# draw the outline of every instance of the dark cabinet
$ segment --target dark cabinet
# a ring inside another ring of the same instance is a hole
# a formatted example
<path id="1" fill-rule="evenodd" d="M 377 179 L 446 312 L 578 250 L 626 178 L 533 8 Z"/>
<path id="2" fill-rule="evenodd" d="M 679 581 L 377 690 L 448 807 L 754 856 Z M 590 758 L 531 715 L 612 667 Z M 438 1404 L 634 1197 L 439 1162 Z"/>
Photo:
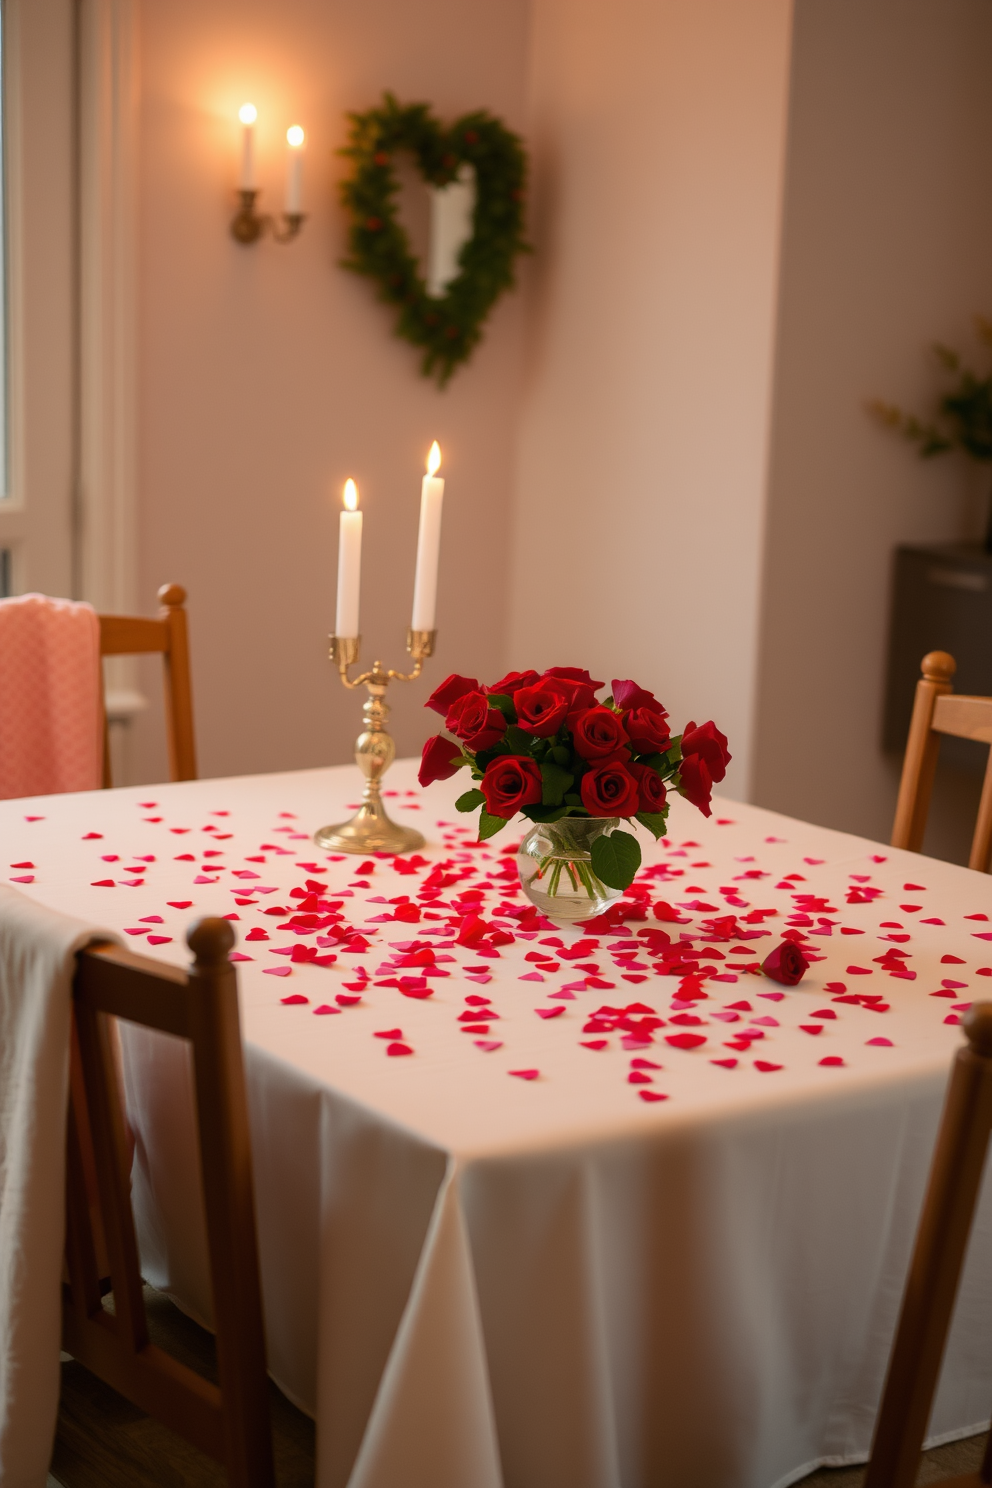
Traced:
<path id="1" fill-rule="evenodd" d="M 949 652 L 958 663 L 954 683 L 957 692 L 992 696 L 992 555 L 975 546 L 936 544 L 924 546 L 904 546 L 896 549 L 882 746 L 892 752 L 904 750 L 922 656 L 935 649 Z M 948 763 L 983 772 L 988 756 L 987 746 L 949 738 L 942 742 L 941 757 Z"/>

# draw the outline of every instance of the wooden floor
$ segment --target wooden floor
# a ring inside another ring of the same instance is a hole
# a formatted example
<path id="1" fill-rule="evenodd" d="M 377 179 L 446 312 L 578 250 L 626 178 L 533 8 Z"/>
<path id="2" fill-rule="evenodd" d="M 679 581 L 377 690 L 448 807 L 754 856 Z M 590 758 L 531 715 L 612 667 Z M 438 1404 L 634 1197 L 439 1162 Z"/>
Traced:
<path id="1" fill-rule="evenodd" d="M 944 1445 L 925 1454 L 917 1479 L 918 1488 L 937 1483 L 951 1476 L 977 1471 L 981 1466 L 987 1440 L 987 1433 Z M 861 1488 L 867 1470 L 864 1466 L 832 1469 L 821 1469 L 800 1481 L 794 1488 Z"/>
<path id="2" fill-rule="evenodd" d="M 125 1400 L 73 1360 L 62 1365 L 62 1397 L 49 1488 L 226 1488 L 226 1474 L 218 1465 Z M 270 1386 L 278 1488 L 312 1488 L 314 1480 L 315 1423 Z M 207 1377 L 217 1380 L 213 1336 L 186 1317 L 166 1298 L 147 1287 L 145 1294 L 152 1340 Z M 926 1454 L 917 1480 L 919 1487 L 980 1468 L 987 1438 L 983 1435 L 942 1446 Z M 801 1481 L 795 1488 L 862 1488 L 865 1467 L 820 1469 Z"/>
<path id="3" fill-rule="evenodd" d="M 73 1360 L 62 1364 L 62 1388 L 58 1427 L 49 1480 L 57 1488 L 226 1488 L 227 1474 L 216 1463 L 128 1402 Z M 270 1389 L 278 1488 L 313 1488 L 315 1431 L 313 1421 L 289 1403 L 274 1385 Z M 164 1296 L 146 1287 L 145 1294 L 151 1340 L 205 1376 L 217 1381 L 213 1336 L 186 1317 Z"/>

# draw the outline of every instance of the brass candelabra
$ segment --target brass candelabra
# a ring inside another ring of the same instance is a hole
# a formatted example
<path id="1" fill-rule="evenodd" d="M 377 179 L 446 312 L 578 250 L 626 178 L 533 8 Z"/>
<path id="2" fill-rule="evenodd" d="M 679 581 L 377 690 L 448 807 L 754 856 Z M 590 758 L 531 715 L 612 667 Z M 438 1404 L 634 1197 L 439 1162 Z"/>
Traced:
<path id="1" fill-rule="evenodd" d="M 371 669 L 350 680 L 349 668 L 358 661 L 361 638 L 330 637 L 330 660 L 337 665 L 342 684 L 350 690 L 365 685 L 369 694 L 363 706 L 365 728 L 356 741 L 356 761 L 365 778 L 361 807 L 350 821 L 321 828 L 313 835 L 316 845 L 326 850 L 366 855 L 373 852 L 412 852 L 424 846 L 424 837 L 414 829 L 403 827 L 391 821 L 381 800 L 381 780 L 395 756 L 395 744 L 386 727 L 389 711 L 385 698 L 389 681 L 414 681 L 421 675 L 423 662 L 434 653 L 436 631 L 407 629 L 407 649 L 415 664 L 409 674 L 386 668 L 376 659 Z"/>

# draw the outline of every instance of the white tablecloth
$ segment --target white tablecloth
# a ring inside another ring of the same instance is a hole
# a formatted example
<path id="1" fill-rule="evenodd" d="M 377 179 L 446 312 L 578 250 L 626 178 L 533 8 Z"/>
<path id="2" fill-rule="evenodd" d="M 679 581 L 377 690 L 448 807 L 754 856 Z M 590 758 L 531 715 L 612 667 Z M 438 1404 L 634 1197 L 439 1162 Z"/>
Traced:
<path id="1" fill-rule="evenodd" d="M 825 1462 L 861 1461 L 867 1453 L 961 1008 L 992 984 L 992 880 L 965 870 L 724 801 L 709 822 L 676 800 L 668 845 L 646 847 L 644 883 L 684 921 L 638 919 L 568 959 L 582 931 L 522 930 L 502 840 L 471 850 L 474 820 L 453 812 L 457 782 L 416 791 L 413 765 L 402 762 L 389 775 L 391 811 L 427 834 L 426 865 L 327 858 L 309 836 L 357 799 L 358 771 L 347 768 L 0 803 L 1 876 L 44 903 L 123 932 L 148 955 L 185 963 L 184 928 L 201 913 L 235 913 L 249 1080 L 270 1369 L 286 1391 L 318 1419 L 320 1488 L 774 1488 Z M 210 1313 L 182 1049 L 166 1037 L 131 1034 L 128 1090 L 138 1141 L 135 1182 L 146 1276 L 203 1318 Z M 992 1215 L 986 1198 L 979 1215 L 931 1431 L 934 1441 L 983 1429 L 992 1396 Z M 820 959 L 794 990 L 741 970 L 775 945 L 792 918 Z M 286 927 L 309 881 L 322 884 L 370 946 L 334 942 L 326 928 Z M 638 930 L 692 935 L 702 982 L 660 974 Z M 456 944 L 448 926 L 474 911 L 514 936 L 494 954 Z M 338 959 L 322 967 L 277 954 L 295 944 Z M 418 943 L 434 946 L 434 966 L 394 964 L 417 956 Z M 645 1034 L 636 1003 L 665 1020 Z M 689 1050 L 667 1042 L 689 1032 L 705 1040 Z M 483 897 L 452 902 L 478 884 Z"/>

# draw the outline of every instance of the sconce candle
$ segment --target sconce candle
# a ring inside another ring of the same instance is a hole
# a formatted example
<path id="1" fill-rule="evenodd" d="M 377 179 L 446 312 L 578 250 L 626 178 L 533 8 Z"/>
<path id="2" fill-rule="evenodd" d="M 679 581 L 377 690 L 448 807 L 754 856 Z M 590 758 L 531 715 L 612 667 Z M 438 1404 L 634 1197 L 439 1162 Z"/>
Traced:
<path id="1" fill-rule="evenodd" d="M 303 149 L 305 138 L 304 130 L 296 124 L 287 130 L 287 175 L 285 205 L 286 216 L 299 215 L 302 210 L 302 179 Z"/>
<path id="2" fill-rule="evenodd" d="M 427 473 L 423 479 L 411 630 L 429 632 L 435 628 L 437 586 L 444 480 L 436 475 L 441 463 L 440 449 L 436 441 L 431 446 L 427 462 Z"/>
<path id="3" fill-rule="evenodd" d="M 354 480 L 349 478 L 345 483 L 343 500 L 345 509 L 340 513 L 339 526 L 338 569 L 335 632 L 337 637 L 352 639 L 359 636 L 359 613 L 363 514 L 358 508 L 358 491 Z"/>
<path id="4" fill-rule="evenodd" d="M 257 119 L 257 109 L 252 103 L 244 103 L 239 110 L 239 119 L 243 127 L 242 134 L 242 144 L 241 165 L 239 189 L 243 191 L 254 191 L 256 187 L 254 152 L 254 125 Z"/>

